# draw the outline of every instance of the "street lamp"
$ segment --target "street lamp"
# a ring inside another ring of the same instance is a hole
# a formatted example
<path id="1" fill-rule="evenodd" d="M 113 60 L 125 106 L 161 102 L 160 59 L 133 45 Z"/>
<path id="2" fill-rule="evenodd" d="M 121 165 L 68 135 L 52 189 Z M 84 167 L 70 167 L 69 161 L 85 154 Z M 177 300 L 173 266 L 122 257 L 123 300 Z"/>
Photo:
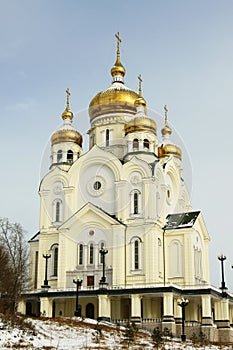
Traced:
<path id="1" fill-rule="evenodd" d="M 79 287 L 81 287 L 82 283 L 82 280 L 76 279 L 78 280 L 73 279 L 73 283 L 76 284 L 77 287 L 76 292 L 76 309 L 74 313 L 74 316 L 80 317 L 81 315 L 81 308 L 78 303 Z"/>
<path id="2" fill-rule="evenodd" d="M 47 273 L 48 263 L 48 259 L 51 258 L 51 254 L 43 254 L 43 258 L 45 259 L 45 274 L 44 285 L 40 286 L 43 288 L 50 288 L 50 286 L 48 284 Z"/>
<path id="3" fill-rule="evenodd" d="M 101 253 L 103 268 L 103 274 L 100 281 L 100 284 L 104 285 L 105 283 L 106 285 L 105 269 L 105 256 L 108 252 L 108 250 L 103 247 L 99 250 L 100 255 Z"/>
<path id="4" fill-rule="evenodd" d="M 185 328 L 185 307 L 188 305 L 189 301 L 189 300 L 184 298 L 183 296 L 182 298 L 177 300 L 177 304 L 182 308 L 182 330 L 181 339 L 182 341 L 186 341 Z"/>
<path id="5" fill-rule="evenodd" d="M 223 296 L 226 296 L 226 290 L 228 289 L 225 284 L 224 277 L 224 261 L 226 260 L 226 256 L 222 254 L 218 256 L 218 259 L 221 263 L 221 268 L 222 280 L 220 289 L 222 289 L 222 292 Z"/>

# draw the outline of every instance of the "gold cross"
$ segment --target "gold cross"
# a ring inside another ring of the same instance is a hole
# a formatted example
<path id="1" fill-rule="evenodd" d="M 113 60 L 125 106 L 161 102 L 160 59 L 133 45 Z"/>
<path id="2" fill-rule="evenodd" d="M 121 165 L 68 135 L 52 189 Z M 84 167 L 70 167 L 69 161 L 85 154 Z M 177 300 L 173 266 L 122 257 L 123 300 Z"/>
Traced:
<path id="1" fill-rule="evenodd" d="M 117 57 L 120 58 L 120 45 L 121 41 L 122 41 L 120 37 L 120 33 L 118 31 L 116 35 L 115 33 L 115 37 L 117 38 Z"/>
<path id="2" fill-rule="evenodd" d="M 165 116 L 165 124 L 167 127 L 168 123 L 168 109 L 167 105 L 164 106 Z"/>
<path id="3" fill-rule="evenodd" d="M 69 98 L 71 93 L 70 92 L 69 88 L 67 88 L 66 91 L 67 96 L 66 105 L 66 109 L 69 109 Z"/>
<path id="4" fill-rule="evenodd" d="M 139 83 L 139 92 L 140 98 L 142 95 L 142 80 L 143 82 L 142 78 L 141 73 L 138 77 Z"/>

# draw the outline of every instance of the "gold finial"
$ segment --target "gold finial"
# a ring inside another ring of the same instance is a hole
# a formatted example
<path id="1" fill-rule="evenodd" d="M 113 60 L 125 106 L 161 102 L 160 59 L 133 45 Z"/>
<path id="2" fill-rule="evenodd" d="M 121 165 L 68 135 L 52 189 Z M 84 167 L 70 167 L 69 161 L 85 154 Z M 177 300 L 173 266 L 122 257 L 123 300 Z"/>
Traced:
<path id="1" fill-rule="evenodd" d="M 141 73 L 138 77 L 139 83 L 139 96 L 142 97 L 142 80 L 143 82 L 142 78 Z"/>
<path id="2" fill-rule="evenodd" d="M 62 115 L 62 119 L 64 120 L 68 119 L 72 120 L 73 116 L 73 114 L 70 110 L 70 103 L 69 105 L 70 100 L 69 102 L 70 94 L 71 94 L 69 88 L 67 88 L 66 91 L 66 108 Z"/>
<path id="3" fill-rule="evenodd" d="M 115 36 L 117 40 L 117 56 L 116 61 L 114 65 L 111 70 L 111 74 L 114 78 L 115 76 L 122 77 L 124 77 L 125 73 L 125 69 L 121 63 L 120 60 L 120 44 L 122 41 L 120 37 L 120 33 L 118 32 Z M 122 83 L 123 82 L 122 78 L 121 79 Z"/>
<path id="4" fill-rule="evenodd" d="M 66 91 L 66 96 L 67 94 L 66 99 L 66 110 L 69 110 L 70 108 L 69 103 L 70 93 L 71 95 L 69 88 L 67 88 Z"/>
<path id="5" fill-rule="evenodd" d="M 120 37 L 120 33 L 118 31 L 116 35 L 115 33 L 115 36 L 117 40 L 117 58 L 120 59 L 120 45 L 121 41 L 122 41 Z"/>

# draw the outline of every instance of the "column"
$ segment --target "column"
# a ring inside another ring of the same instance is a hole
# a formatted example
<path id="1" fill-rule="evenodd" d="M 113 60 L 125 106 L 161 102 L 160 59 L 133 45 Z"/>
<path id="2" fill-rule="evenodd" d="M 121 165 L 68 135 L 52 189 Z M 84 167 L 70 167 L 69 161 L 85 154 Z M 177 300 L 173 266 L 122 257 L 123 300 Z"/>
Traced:
<path id="1" fill-rule="evenodd" d="M 224 298 L 216 302 L 215 303 L 215 322 L 218 328 L 228 328 L 230 327 L 229 314 L 229 300 L 225 298 Z"/>
<path id="2" fill-rule="evenodd" d="M 98 296 L 98 316 L 97 320 L 100 321 L 100 320 L 109 321 L 111 320 L 111 303 L 110 298 L 108 295 L 104 294 L 102 296 L 102 294 Z"/>
<path id="3" fill-rule="evenodd" d="M 163 310 L 162 325 L 162 329 L 166 328 L 170 329 L 173 334 L 175 330 L 175 323 L 173 307 L 173 293 L 164 293 L 163 298 Z"/>
<path id="4" fill-rule="evenodd" d="M 26 313 L 26 300 L 21 300 L 18 302 L 17 311 L 17 312 L 23 315 L 27 314 Z"/>
<path id="5" fill-rule="evenodd" d="M 41 316 L 48 317 L 52 317 L 52 304 L 53 300 L 47 297 L 41 297 L 40 300 L 40 312 Z"/>
<path id="6" fill-rule="evenodd" d="M 141 323 L 141 296 L 137 294 L 132 294 L 131 297 L 131 321 L 135 322 L 136 323 Z"/>
<path id="7" fill-rule="evenodd" d="M 211 296 L 209 295 L 202 295 L 202 326 L 212 326 L 213 324 L 212 314 L 211 301 Z"/>

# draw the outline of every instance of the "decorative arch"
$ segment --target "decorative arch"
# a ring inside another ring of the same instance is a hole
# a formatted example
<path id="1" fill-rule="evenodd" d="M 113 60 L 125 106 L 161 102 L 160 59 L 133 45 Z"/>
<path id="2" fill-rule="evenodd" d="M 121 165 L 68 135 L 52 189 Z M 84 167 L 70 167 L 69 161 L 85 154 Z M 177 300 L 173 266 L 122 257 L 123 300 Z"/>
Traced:
<path id="1" fill-rule="evenodd" d="M 73 159 L 74 155 L 72 150 L 68 150 L 67 153 L 67 162 L 72 163 L 73 163 Z"/>
<path id="2" fill-rule="evenodd" d="M 145 150 L 149 151 L 150 143 L 148 139 L 144 139 L 143 142 L 143 146 L 144 150 Z"/>
<path id="3" fill-rule="evenodd" d="M 139 150 L 139 141 L 136 137 L 134 140 L 133 138 L 133 149 L 134 151 L 137 150 L 135 151 Z"/>

